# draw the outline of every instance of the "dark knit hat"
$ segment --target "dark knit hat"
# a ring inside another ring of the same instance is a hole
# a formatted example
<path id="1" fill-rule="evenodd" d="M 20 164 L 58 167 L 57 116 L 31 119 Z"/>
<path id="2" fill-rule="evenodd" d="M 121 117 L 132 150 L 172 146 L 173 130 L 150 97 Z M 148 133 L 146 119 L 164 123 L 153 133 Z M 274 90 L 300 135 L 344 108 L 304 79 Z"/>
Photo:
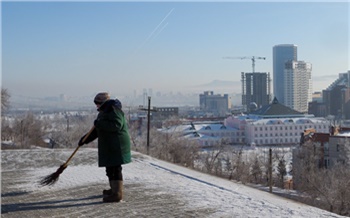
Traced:
<path id="1" fill-rule="evenodd" d="M 106 101 L 110 99 L 110 97 L 109 93 L 105 92 L 100 92 L 102 93 L 99 93 L 95 96 L 94 101 L 95 104 L 102 104 Z"/>

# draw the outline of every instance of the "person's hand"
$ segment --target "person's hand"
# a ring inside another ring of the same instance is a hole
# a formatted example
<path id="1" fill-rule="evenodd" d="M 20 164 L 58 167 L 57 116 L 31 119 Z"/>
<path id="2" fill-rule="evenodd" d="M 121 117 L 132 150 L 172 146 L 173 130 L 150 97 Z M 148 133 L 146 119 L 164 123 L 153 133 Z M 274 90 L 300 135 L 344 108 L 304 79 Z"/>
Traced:
<path id="1" fill-rule="evenodd" d="M 85 137 L 85 135 L 79 140 L 78 145 L 79 146 L 81 146 L 85 144 L 83 141 L 83 140 Z"/>

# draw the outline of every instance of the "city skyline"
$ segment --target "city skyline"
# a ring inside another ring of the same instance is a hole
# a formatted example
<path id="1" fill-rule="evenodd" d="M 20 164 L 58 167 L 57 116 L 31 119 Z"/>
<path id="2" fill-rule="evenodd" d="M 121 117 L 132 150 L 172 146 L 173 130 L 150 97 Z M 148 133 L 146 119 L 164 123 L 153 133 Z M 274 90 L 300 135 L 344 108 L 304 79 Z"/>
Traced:
<path id="1" fill-rule="evenodd" d="M 267 58 L 255 62 L 255 71 L 272 73 L 272 47 L 279 44 L 294 44 L 298 46 L 298 59 L 312 64 L 313 92 L 325 89 L 337 78 L 339 73 L 343 73 L 350 69 L 349 64 L 349 2 L 217 2 L 113 2 L 2 2 L 2 87 L 8 89 L 12 95 L 24 95 L 37 97 L 66 95 L 71 96 L 87 96 L 100 91 L 108 91 L 117 96 L 133 95 L 136 89 L 139 93 L 145 88 L 163 92 L 204 92 L 198 87 L 216 80 L 235 82 L 240 82 L 241 72 L 252 72 L 252 60 L 224 60 L 225 56 L 240 57 L 262 56 Z"/>

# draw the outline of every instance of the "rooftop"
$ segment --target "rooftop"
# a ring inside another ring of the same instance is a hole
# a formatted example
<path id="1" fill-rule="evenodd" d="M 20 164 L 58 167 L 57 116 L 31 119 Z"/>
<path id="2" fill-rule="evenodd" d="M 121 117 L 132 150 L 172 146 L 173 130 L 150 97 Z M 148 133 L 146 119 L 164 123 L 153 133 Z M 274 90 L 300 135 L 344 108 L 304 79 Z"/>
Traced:
<path id="1" fill-rule="evenodd" d="M 280 116 L 287 117 L 304 117 L 305 115 L 282 104 L 281 105 L 275 96 L 271 104 L 263 106 L 259 109 L 250 113 L 252 115 L 254 115 L 266 118 L 267 117 L 282 117 Z"/>

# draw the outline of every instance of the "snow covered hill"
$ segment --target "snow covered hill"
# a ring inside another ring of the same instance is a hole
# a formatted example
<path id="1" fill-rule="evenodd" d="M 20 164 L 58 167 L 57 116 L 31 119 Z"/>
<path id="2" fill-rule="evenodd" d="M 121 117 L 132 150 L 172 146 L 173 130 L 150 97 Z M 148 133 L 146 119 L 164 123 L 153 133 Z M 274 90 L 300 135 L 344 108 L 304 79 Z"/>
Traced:
<path id="1" fill-rule="evenodd" d="M 210 212 L 203 217 L 342 217 L 335 214 L 313 207 L 290 200 L 262 191 L 229 181 L 155 159 L 133 151 L 133 162 L 123 167 L 125 190 L 125 200 L 133 206 L 135 210 L 142 205 L 131 202 L 133 198 L 127 198 L 132 191 L 127 188 L 133 184 L 140 184 L 138 189 L 142 192 L 149 190 L 157 190 L 157 194 L 164 194 L 175 196 L 181 202 L 182 208 L 195 211 L 207 208 Z M 39 193 L 57 192 L 84 186 L 88 187 L 97 184 L 107 184 L 107 179 L 104 168 L 97 168 L 97 150 L 90 148 L 81 148 L 73 158 L 67 169 L 61 174 L 57 183 L 52 186 L 41 187 L 38 183 L 42 177 L 55 172 L 60 165 L 65 162 L 72 152 L 72 149 L 58 149 L 2 150 L 2 174 L 6 176 L 6 172 L 11 172 L 15 170 L 27 171 L 26 179 L 13 184 L 24 193 Z M 165 217 L 155 211 L 160 211 L 158 207 L 170 207 L 153 203 L 155 217 Z M 12 210 L 6 205 L 13 214 L 16 210 Z M 2 205 L 5 203 L 2 194 Z M 184 213 L 182 217 L 189 217 Z M 2 193 L 7 190 L 2 188 Z M 11 206 L 16 207 L 13 202 Z"/>

